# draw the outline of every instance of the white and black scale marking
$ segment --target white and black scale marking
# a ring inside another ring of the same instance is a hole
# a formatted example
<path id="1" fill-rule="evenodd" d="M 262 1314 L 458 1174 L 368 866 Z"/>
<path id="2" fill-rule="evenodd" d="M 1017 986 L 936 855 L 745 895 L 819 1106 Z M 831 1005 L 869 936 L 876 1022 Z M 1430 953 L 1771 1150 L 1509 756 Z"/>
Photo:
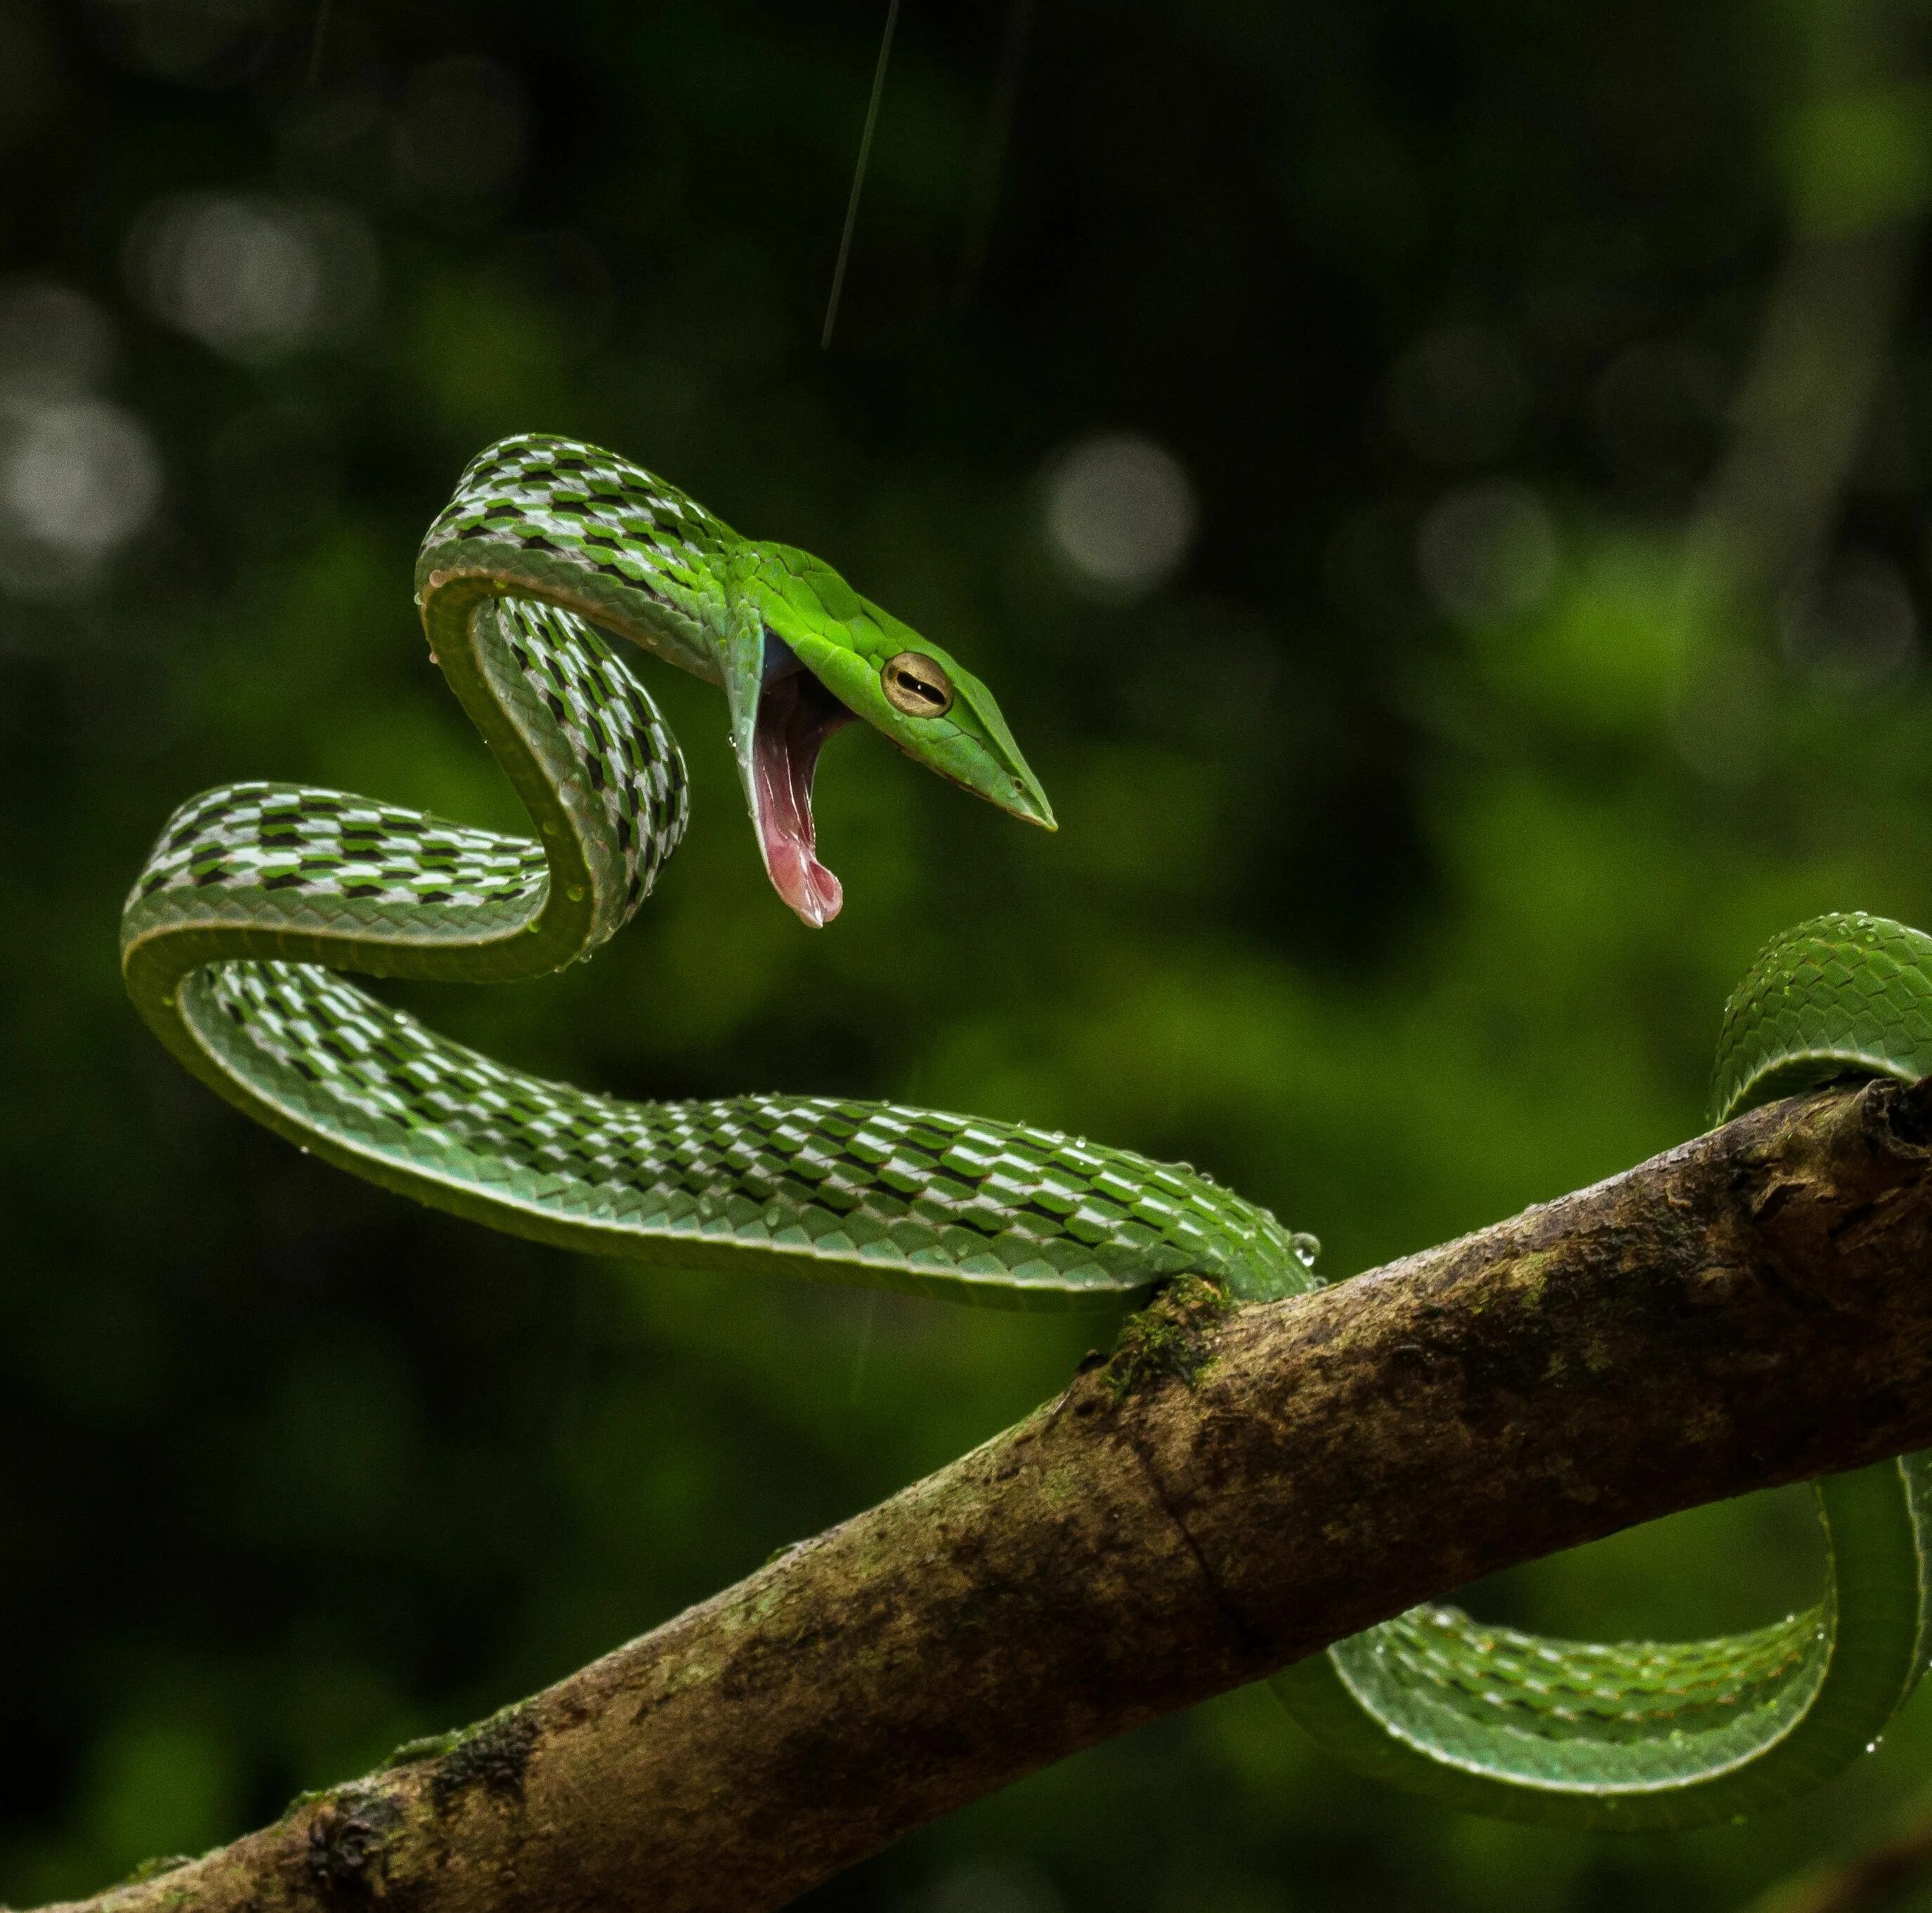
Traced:
<path id="1" fill-rule="evenodd" d="M 136 883 L 130 903 L 169 890 L 230 887 L 400 904 L 480 907 L 516 901 L 532 894 L 544 880 L 546 864 L 542 849 L 526 840 L 447 823 L 407 809 L 348 794 L 260 781 L 219 787 L 190 799 L 171 817 Z"/>
<path id="2" fill-rule="evenodd" d="M 214 1000 L 244 1042 L 230 1060 L 290 1073 L 308 1087 L 304 1101 L 332 1131 L 428 1161 L 441 1154 L 500 1162 L 510 1189 L 561 1213 L 650 1230 L 727 1234 L 741 1240 L 998 1276 L 1035 1264 L 1058 1273 L 1087 1266 L 1154 1275 L 1185 1267 L 1208 1273 L 1288 1266 L 1294 1252 L 1275 1218 L 1223 1189 L 1138 1156 L 1016 1126 L 835 1099 L 748 1096 L 723 1102 L 635 1104 L 524 1075 L 443 1039 L 325 970 L 295 964 L 236 962 L 218 967 L 212 978 Z"/>
<path id="3" fill-rule="evenodd" d="M 491 543 L 579 561 L 589 568 L 650 595 L 673 601 L 698 589 L 700 566 L 720 554 L 722 543 L 709 513 L 662 480 L 599 448 L 548 434 L 528 434 L 503 440 L 479 454 L 463 472 L 455 493 L 424 540 L 425 550 L 451 541 Z"/>
<path id="4" fill-rule="evenodd" d="M 326 970 L 297 964 L 232 961 L 204 972 L 212 1003 L 233 1034 L 222 1044 L 228 1066 L 270 1093 L 292 1097 L 328 1132 L 549 1210 L 643 1233 L 724 1236 L 748 1243 L 1015 1279 L 1086 1270 L 1146 1280 L 1183 1270 L 1248 1276 L 1300 1266 L 1292 1240 L 1271 1214 L 1184 1171 L 1058 1135 L 984 1120 L 826 1099 L 752 1097 L 707 1103 L 625 1104 L 521 1075 L 442 1039 Z M 140 884 L 142 895 L 177 883 L 257 885 L 455 906 L 526 896 L 544 875 L 540 848 L 352 797 L 266 785 L 234 786 L 196 798 L 176 814 Z M 703 509 L 640 469 L 580 442 L 535 435 L 495 446 L 473 463 L 425 544 L 477 541 L 569 559 L 676 607 L 695 592 L 723 530 Z M 656 712 L 600 634 L 570 613 L 508 598 L 503 629 L 518 665 L 578 757 L 626 860 L 626 914 L 682 832 L 688 802 L 682 760 Z"/>
<path id="5" fill-rule="evenodd" d="M 523 839 L 442 822 L 413 811 L 345 793 L 251 781 L 219 787 L 188 800 L 171 818 L 135 886 L 133 901 L 167 890 L 223 886 L 391 904 L 481 907 L 517 901 L 536 893 L 546 871 L 542 847 Z M 648 697 L 602 637 L 580 619 L 550 607 L 509 601 L 509 647 L 531 688 L 549 708 L 598 796 L 623 862 L 625 917 L 635 909 L 683 832 L 688 815 L 688 781 L 680 753 Z"/>
<path id="6" fill-rule="evenodd" d="M 505 639 L 528 685 L 549 709 L 600 801 L 623 863 L 624 899 L 620 924 L 634 910 L 684 833 L 688 816 L 688 781 L 680 751 L 650 698 L 604 637 L 578 616 L 554 607 L 509 598 L 503 601 Z"/>

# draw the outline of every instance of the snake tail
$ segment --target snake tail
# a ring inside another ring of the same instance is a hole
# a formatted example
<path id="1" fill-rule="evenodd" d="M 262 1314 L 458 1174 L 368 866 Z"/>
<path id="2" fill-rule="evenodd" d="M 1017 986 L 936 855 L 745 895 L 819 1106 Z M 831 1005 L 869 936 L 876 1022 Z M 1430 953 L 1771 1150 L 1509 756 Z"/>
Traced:
<path id="1" fill-rule="evenodd" d="M 1814 1789 L 1870 1749 L 1917 1685 L 1932 1649 L 1932 1456 L 1921 1452 L 1824 1479 L 1814 1484 L 1826 1543 L 1826 1588 L 1810 1610 L 1747 1633 L 1700 1641 L 1600 1645 L 1546 1638 L 1479 1623 L 1451 1606 L 1421 1606 L 1346 1641 L 1275 1677 L 1276 1694 L 1316 1740 L 1363 1774 L 1443 1804 L 1497 1817 L 1580 1830 L 1643 1831 L 1686 1828 L 1757 1813 Z M 1932 937 L 1881 917 L 1840 913 L 1802 924 L 1766 946 L 1726 1006 L 1713 1077 L 1713 1120 L 1850 1075 L 1914 1080 L 1932 1070 Z"/>
<path id="2" fill-rule="evenodd" d="M 862 1284 L 1022 1309 L 1120 1305 L 1182 1273 L 1211 1278 L 1242 1301 L 1285 1298 L 1313 1288 L 1312 1241 L 1196 1171 L 1028 1126 L 879 1102 L 753 1093 L 705 1102 L 628 1102 L 539 1078 L 445 1039 L 351 976 L 469 984 L 526 979 L 591 955 L 639 910 L 687 826 L 685 764 L 633 665 L 647 656 L 719 685 L 757 849 L 776 892 L 807 925 L 830 922 L 843 892 L 819 858 L 811 798 L 821 745 L 854 724 L 1023 821 L 1052 828 L 1052 811 L 983 684 L 809 553 L 744 538 L 658 477 L 584 442 L 534 433 L 501 442 L 473 460 L 424 542 L 416 598 L 432 658 L 530 814 L 530 837 L 490 833 L 364 796 L 292 783 L 232 783 L 190 799 L 166 824 L 123 910 L 122 970 L 135 1007 L 189 1071 L 258 1122 L 352 1174 L 488 1226 L 568 1248 L 662 1265 Z M 1928 1646 L 1926 1458 L 1913 1455 L 1819 1483 L 1830 1576 L 1815 1609 L 1752 1633 L 1706 1642 L 1603 1645 L 1538 1638 L 1429 1606 L 1371 1629 L 1277 1676 L 1275 1691 L 1316 1738 L 1362 1771 L 1449 1805 L 1581 1828 L 1677 1828 L 1756 1810 L 1816 1786 L 1874 1741 L 1922 1672 Z M 1768 946 L 1729 1006 L 1719 1055 L 1716 1116 L 1848 1072 L 1916 1077 L 1932 1066 L 1932 940 L 1881 919 L 1840 916 L 1804 925 Z"/>

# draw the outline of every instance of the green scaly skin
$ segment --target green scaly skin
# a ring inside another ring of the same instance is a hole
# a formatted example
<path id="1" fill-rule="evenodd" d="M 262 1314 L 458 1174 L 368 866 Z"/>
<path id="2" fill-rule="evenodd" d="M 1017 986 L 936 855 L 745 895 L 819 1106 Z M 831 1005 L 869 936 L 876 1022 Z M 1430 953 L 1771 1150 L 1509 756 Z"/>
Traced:
<path id="1" fill-rule="evenodd" d="M 496 445 L 473 462 L 424 544 L 418 598 L 432 654 L 530 811 L 536 841 L 496 836 L 348 794 L 253 782 L 203 793 L 170 820 L 123 913 L 123 971 L 136 1006 L 188 1069 L 256 1120 L 353 1173 L 494 1227 L 568 1247 L 682 1267 L 772 1272 L 1019 1308 L 1107 1305 L 1184 1273 L 1213 1279 L 1240 1300 L 1274 1300 L 1314 1288 L 1312 1241 L 1193 1171 L 1024 1126 L 879 1103 L 755 1096 L 709 1103 L 626 1104 L 526 1075 L 447 1041 L 344 979 L 341 972 L 475 982 L 542 974 L 590 953 L 629 919 L 684 829 L 687 800 L 682 760 L 614 639 L 636 645 L 722 687 L 745 792 L 775 885 L 808 923 L 836 910 L 836 883 L 772 823 L 761 711 L 858 717 L 928 767 L 1025 820 L 1052 827 L 1052 811 L 983 685 L 806 553 L 745 539 L 663 481 L 592 446 L 533 435 Z M 1753 1634 L 1700 1643 L 1591 1646 L 1479 1627 L 1450 1609 L 1419 1608 L 1284 1672 L 1276 1689 L 1305 1726 L 1362 1770 L 1453 1805 L 1574 1827 L 1678 1827 L 1751 1811 L 1816 1786 L 1875 1739 L 1923 1667 L 1929 1626 L 1919 1456 L 1821 1483 L 1834 1582 L 1819 1610 Z M 1831 918 L 1768 949 L 1730 1007 L 1720 1064 L 1718 1117 L 1850 1069 L 1915 1078 L 1932 1066 L 1932 939 L 1872 919 Z M 944 711 L 910 714 L 886 694 L 886 665 L 909 652 L 941 669 L 952 693 Z"/>
<path id="2" fill-rule="evenodd" d="M 1828 1546 L 1828 1587 L 1817 1607 L 1752 1633 L 1701 1642 L 1595 1645 L 1484 1626 L 1450 1607 L 1418 1607 L 1275 1676 L 1276 1693 L 1316 1738 L 1364 1773 L 1454 1806 L 1498 1817 L 1583 1830 L 1676 1830 L 1749 1815 L 1810 1791 L 1871 1747 L 1916 1685 L 1932 1652 L 1932 1453 L 1926 1451 L 1814 1483 Z M 1713 1075 L 1713 1126 L 1762 1104 L 1846 1077 L 1884 1075 L 1910 1082 L 1932 1072 L 1932 937 L 1885 919 L 1852 913 L 1820 917 L 1780 934 L 1761 950 L 1726 1006 Z"/>

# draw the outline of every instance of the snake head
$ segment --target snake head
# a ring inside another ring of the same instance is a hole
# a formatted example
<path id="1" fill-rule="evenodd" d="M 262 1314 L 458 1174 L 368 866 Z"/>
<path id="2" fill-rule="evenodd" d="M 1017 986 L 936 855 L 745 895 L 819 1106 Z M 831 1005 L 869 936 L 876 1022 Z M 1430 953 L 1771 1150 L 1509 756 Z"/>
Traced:
<path id="1" fill-rule="evenodd" d="M 843 901 L 838 880 L 817 860 L 811 796 L 819 752 L 826 737 L 855 718 L 863 719 L 915 760 L 1019 818 L 1052 830 L 1057 827 L 1048 799 L 1009 731 L 992 693 L 942 649 L 858 594 L 829 565 L 805 553 L 776 544 L 748 544 L 733 568 L 734 634 L 728 642 L 724 682 L 732 715 L 733 744 L 767 871 L 776 889 L 804 922 L 818 928 L 838 913 Z"/>

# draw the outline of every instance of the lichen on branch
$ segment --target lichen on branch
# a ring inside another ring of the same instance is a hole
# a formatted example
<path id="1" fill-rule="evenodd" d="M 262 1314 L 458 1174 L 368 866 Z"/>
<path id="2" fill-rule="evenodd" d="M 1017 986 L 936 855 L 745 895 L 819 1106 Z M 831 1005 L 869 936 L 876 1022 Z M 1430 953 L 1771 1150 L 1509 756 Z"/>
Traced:
<path id="1" fill-rule="evenodd" d="M 1880 1083 L 1773 1105 L 1600 1185 L 1361 1276 L 1286 1302 L 1235 1308 L 1210 1283 L 1178 1281 L 1131 1322 L 1111 1358 L 1083 1363 L 1061 1396 L 967 1456 L 493 1720 L 374 1775 L 299 1801 L 284 1820 L 220 1851 L 77 1904 L 116 1913 L 306 1913 L 381 1904 L 414 1913 L 590 1913 L 647 1903 L 658 1913 L 751 1913 L 778 1906 L 917 1826 L 1076 1750 L 1248 1681 L 1480 1575 L 1679 1509 L 1932 1444 L 1932 1089 Z"/>

